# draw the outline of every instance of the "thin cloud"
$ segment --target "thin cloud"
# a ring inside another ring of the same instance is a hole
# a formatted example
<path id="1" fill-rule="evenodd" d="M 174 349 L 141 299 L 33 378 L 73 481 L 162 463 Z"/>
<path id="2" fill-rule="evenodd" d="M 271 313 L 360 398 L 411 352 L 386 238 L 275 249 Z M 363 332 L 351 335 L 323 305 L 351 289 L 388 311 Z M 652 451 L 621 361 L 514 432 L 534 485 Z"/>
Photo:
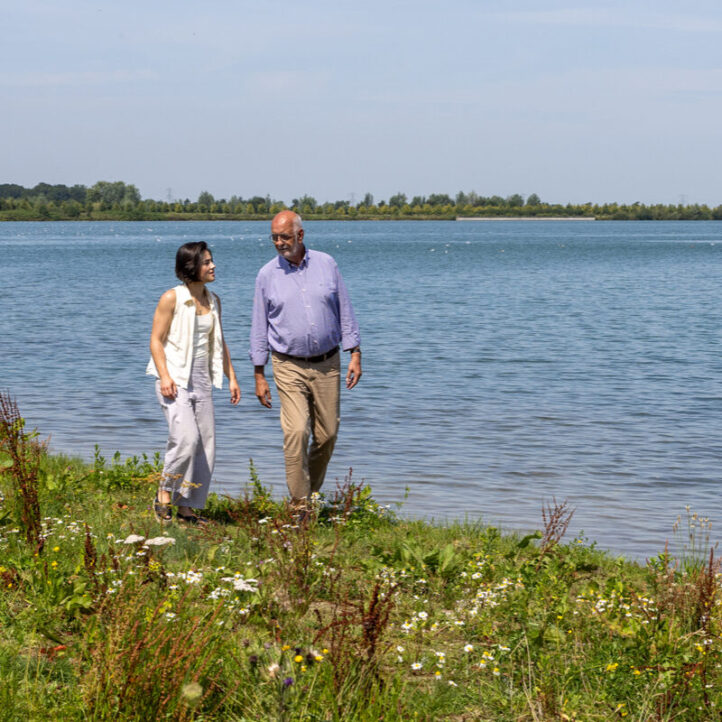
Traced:
<path id="1" fill-rule="evenodd" d="M 722 33 L 722 21 L 699 16 L 676 14 L 657 14 L 653 12 L 641 14 L 631 14 L 620 8 L 601 9 L 595 8 L 566 8 L 557 10 L 521 11 L 490 13 L 490 17 L 508 22 L 585 27 L 607 27 L 668 30 L 697 33 Z"/>
<path id="2" fill-rule="evenodd" d="M 158 80 L 158 75 L 154 72 L 147 70 L 130 71 L 124 70 L 95 72 L 91 71 L 53 73 L 47 72 L 0 73 L 0 87 L 25 88 L 56 87 L 66 86 L 81 87 L 122 84 Z"/>

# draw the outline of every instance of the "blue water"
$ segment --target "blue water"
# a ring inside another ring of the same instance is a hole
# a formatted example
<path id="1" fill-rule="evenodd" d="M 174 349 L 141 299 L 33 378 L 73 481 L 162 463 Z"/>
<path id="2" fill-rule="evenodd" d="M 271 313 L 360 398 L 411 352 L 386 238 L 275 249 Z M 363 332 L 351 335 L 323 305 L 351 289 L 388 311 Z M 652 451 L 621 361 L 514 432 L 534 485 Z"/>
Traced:
<path id="1" fill-rule="evenodd" d="M 671 526 L 686 506 L 713 520 L 712 540 L 718 540 L 722 511 L 719 488 L 722 451 L 722 366 L 718 301 L 722 264 L 722 223 L 495 222 L 308 222 L 307 244 L 337 257 L 362 327 L 364 375 L 357 389 L 342 394 L 342 428 L 326 485 L 353 469 L 353 478 L 368 482 L 383 503 L 405 500 L 402 514 L 443 520 L 469 518 L 521 531 L 540 527 L 542 501 L 567 499 L 576 509 L 569 534 L 583 532 L 600 546 L 639 559 L 660 553 L 666 541 L 678 543 Z M 4 309 L 0 322 L 0 388 L 10 388 L 29 422 L 51 437 L 51 448 L 91 458 L 96 441 L 106 454 L 152 453 L 165 447 L 166 426 L 145 370 L 151 318 L 160 293 L 174 285 L 174 250 L 185 241 L 203 239 L 211 244 L 218 267 L 214 289 L 222 298 L 225 330 L 244 395 L 240 407 L 230 407 L 226 390 L 216 395 L 218 446 L 215 491 L 235 494 L 248 479 L 248 459 L 252 456 L 262 480 L 280 496 L 285 492 L 277 402 L 269 412 L 255 400 L 247 339 L 255 273 L 273 254 L 267 222 L 110 223 L 0 223 Z"/>

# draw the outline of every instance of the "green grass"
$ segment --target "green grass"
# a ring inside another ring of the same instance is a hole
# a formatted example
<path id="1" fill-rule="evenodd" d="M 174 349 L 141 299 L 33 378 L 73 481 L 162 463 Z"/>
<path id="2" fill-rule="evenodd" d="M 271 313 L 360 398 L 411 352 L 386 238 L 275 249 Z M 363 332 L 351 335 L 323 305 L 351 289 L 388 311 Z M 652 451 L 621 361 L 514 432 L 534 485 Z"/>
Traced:
<path id="1" fill-rule="evenodd" d="M 604 554 L 582 539 L 563 540 L 570 511 L 562 504 L 547 508 L 539 533 L 521 538 L 478 523 L 431 524 L 404 520 L 374 502 L 369 490 L 349 483 L 316 501 L 316 513 L 301 525 L 285 505 L 273 499 L 252 470 L 246 492 L 239 500 L 211 497 L 206 512 L 215 521 L 205 529 L 158 525 L 150 510 L 159 468 L 157 459 L 97 459 L 91 467 L 76 460 L 43 455 L 36 479 L 43 531 L 38 544 L 28 543 L 19 516 L 13 468 L 2 453 L 0 523 L 0 719 L 7 720 L 627 720 L 717 720 L 722 697 L 719 563 L 692 553 L 678 563 L 663 552 L 646 567 Z M 164 546 L 147 546 L 144 541 L 163 536 L 175 541 Z M 703 520 L 689 514 L 692 543 Z"/>

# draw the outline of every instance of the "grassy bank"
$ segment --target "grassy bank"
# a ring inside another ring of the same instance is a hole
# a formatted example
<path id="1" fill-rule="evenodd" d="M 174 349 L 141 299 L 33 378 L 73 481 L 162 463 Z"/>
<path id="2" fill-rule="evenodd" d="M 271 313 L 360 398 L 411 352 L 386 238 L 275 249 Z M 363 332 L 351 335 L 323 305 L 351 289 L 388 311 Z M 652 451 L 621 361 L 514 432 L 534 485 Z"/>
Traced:
<path id="1" fill-rule="evenodd" d="M 24 430 L 5 397 L 0 512 L 0 720 L 612 720 L 718 720 L 722 655 L 719 566 L 716 559 L 695 559 L 694 548 L 706 526 L 691 515 L 689 556 L 677 563 L 663 553 L 644 567 L 605 555 L 582 539 L 563 539 L 570 513 L 563 503 L 546 507 L 538 534 L 520 538 L 474 522 L 442 526 L 402 519 L 374 502 L 368 490 L 349 482 L 315 502 L 315 513 L 302 522 L 271 496 L 251 470 L 246 493 L 236 500 L 212 498 L 206 511 L 214 521 L 208 528 L 161 527 L 149 509 L 159 471 L 157 459 L 97 459 L 93 465 L 45 454 L 41 444 Z"/>

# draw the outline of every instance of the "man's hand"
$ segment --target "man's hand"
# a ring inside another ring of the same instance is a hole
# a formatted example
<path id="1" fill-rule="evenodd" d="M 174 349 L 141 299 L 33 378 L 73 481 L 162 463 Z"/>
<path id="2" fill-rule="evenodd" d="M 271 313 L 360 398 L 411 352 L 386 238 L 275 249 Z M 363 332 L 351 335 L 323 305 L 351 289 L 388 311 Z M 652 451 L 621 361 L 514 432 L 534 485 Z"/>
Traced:
<path id="1" fill-rule="evenodd" d="M 241 398 L 241 391 L 238 382 L 234 377 L 229 383 L 231 404 L 236 405 L 240 402 Z"/>
<path id="2" fill-rule="evenodd" d="M 348 365 L 346 377 L 346 388 L 351 389 L 358 383 L 362 375 L 361 362 L 361 352 L 352 352 L 350 358 Z"/>
<path id="3" fill-rule="evenodd" d="M 256 374 L 255 379 L 255 393 L 260 403 L 267 408 L 271 408 L 271 394 L 269 386 L 264 376 L 262 375 Z"/>

